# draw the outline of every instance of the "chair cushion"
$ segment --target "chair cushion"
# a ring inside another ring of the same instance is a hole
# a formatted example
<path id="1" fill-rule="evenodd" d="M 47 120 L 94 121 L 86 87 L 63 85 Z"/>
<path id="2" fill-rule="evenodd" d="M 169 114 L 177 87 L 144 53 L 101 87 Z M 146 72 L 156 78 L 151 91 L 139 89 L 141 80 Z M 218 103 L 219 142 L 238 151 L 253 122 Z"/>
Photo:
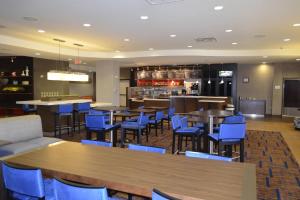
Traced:
<path id="1" fill-rule="evenodd" d="M 208 137 L 213 140 L 216 141 L 220 140 L 219 139 L 219 134 L 217 133 L 212 133 L 214 134 L 209 134 Z"/>
<path id="2" fill-rule="evenodd" d="M 177 133 L 198 133 L 199 132 L 199 128 L 193 127 L 188 127 L 184 128 L 181 128 L 176 130 Z"/>
<path id="3" fill-rule="evenodd" d="M 161 123 L 159 122 L 162 120 L 157 120 L 151 119 L 150 121 L 149 119 L 149 124 Z"/>
<path id="4" fill-rule="evenodd" d="M 0 147 L 0 157 L 3 156 L 12 155 L 10 154 L 15 154 L 31 150 L 35 148 L 37 148 L 41 147 L 57 142 L 62 141 L 62 140 L 57 138 L 43 137 L 39 137 L 41 138 L 37 138 L 30 140 L 14 143 L 6 145 Z"/>

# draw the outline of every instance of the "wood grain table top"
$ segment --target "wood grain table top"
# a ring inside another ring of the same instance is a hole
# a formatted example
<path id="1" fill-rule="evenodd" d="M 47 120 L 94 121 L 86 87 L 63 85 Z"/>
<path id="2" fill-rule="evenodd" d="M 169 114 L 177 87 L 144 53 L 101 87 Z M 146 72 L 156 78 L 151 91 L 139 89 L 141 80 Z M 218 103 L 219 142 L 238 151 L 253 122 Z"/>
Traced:
<path id="1" fill-rule="evenodd" d="M 52 177 L 57 177 L 88 184 L 97 185 L 103 185 L 111 189 L 130 193 L 147 197 L 151 197 L 151 192 L 154 187 L 173 196 L 182 199 L 202 199 L 209 200 L 218 199 L 227 200 L 244 199 L 248 200 L 256 199 L 256 182 L 255 165 L 243 163 L 231 163 L 204 159 L 188 158 L 181 156 L 168 154 L 162 155 L 153 153 L 132 151 L 127 149 L 102 147 L 71 142 L 63 142 L 57 145 L 53 145 L 6 159 L 7 162 L 14 164 L 23 166 L 41 168 L 44 175 Z"/>

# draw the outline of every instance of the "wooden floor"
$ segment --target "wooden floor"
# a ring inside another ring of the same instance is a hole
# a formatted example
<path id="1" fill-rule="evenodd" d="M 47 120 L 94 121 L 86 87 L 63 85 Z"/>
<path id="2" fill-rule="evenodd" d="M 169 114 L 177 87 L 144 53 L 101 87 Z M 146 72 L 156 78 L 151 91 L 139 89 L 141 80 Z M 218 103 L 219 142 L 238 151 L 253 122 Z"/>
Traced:
<path id="1" fill-rule="evenodd" d="M 300 162 L 300 132 L 299 130 L 295 130 L 293 124 L 292 119 L 283 118 L 279 117 L 267 117 L 263 119 L 248 119 L 247 122 L 247 129 L 250 130 L 263 130 L 268 131 L 281 132 L 284 138 L 296 159 L 299 164 Z"/>

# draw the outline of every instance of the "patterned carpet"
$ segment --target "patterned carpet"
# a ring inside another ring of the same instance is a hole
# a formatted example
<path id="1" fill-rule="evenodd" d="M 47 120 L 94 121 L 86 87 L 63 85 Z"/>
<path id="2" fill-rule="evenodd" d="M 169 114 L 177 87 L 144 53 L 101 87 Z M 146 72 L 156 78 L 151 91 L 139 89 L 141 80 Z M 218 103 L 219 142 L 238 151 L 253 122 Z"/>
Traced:
<path id="1" fill-rule="evenodd" d="M 280 133 L 276 132 L 260 131 L 248 131 L 246 140 L 245 141 L 245 162 L 256 164 L 257 180 L 257 199 L 262 200 L 300 200 L 300 170 L 299 166 L 283 138 Z M 157 146 L 166 148 L 169 154 L 171 151 L 172 138 L 171 131 L 165 130 L 162 135 L 159 130 L 158 136 L 155 136 L 154 129 L 149 137 L 149 142 L 147 143 L 144 136 L 142 139 L 142 144 L 153 146 Z M 63 138 L 67 140 L 78 141 L 81 139 L 85 138 L 85 133 L 77 134 L 73 137 L 64 136 Z M 191 149 L 189 143 L 185 149 Z M 132 136 L 128 135 L 129 139 L 133 140 Z"/>

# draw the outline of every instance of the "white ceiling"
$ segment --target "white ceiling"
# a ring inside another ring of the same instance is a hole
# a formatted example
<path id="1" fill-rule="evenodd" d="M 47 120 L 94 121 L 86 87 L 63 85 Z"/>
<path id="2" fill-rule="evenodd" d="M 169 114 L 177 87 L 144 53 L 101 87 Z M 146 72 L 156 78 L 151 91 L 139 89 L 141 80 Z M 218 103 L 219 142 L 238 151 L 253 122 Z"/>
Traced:
<path id="1" fill-rule="evenodd" d="M 78 54 L 72 43 L 79 43 L 84 44 L 80 54 L 85 62 L 92 62 L 103 59 L 117 59 L 121 61 L 122 65 L 177 64 L 228 62 L 249 63 L 266 61 L 271 62 L 291 62 L 300 57 L 300 27 L 292 27 L 296 23 L 300 23 L 300 0 L 294 0 L 187 0 L 161 5 L 150 5 L 144 0 L 91 0 L 87 1 L 79 0 L 53 0 L 49 1 L 31 0 L 0 0 L 0 54 L 36 56 L 36 52 L 40 53 L 39 57 L 56 59 L 58 50 L 57 44 L 52 38 L 59 38 L 67 41 L 62 46 L 62 52 L 64 59 L 73 58 Z M 198 43 L 193 40 L 199 37 L 215 37 L 218 42 L 206 43 Z M 213 10 L 215 5 L 221 5 L 225 8 L 220 11 Z M 25 21 L 23 17 L 35 17 L 38 21 Z M 139 18 L 143 15 L 148 15 L 149 19 L 144 21 Z M 86 28 L 81 25 L 89 22 L 93 27 Z M 46 33 L 38 33 L 37 29 L 44 29 Z M 283 38 L 291 38 L 290 42 L 283 42 Z M 225 29 L 232 29 L 232 33 L 225 33 Z M 169 34 L 177 34 L 176 38 L 170 38 Z M 123 38 L 129 38 L 131 42 L 124 42 Z M 255 35 L 264 35 L 264 37 L 255 37 Z M 191 44 L 193 48 L 186 48 Z M 154 47 L 154 51 L 147 50 Z M 267 54 L 268 58 L 261 58 Z M 236 41 L 238 45 L 231 44 Z M 115 53 L 117 49 L 121 53 Z"/>

